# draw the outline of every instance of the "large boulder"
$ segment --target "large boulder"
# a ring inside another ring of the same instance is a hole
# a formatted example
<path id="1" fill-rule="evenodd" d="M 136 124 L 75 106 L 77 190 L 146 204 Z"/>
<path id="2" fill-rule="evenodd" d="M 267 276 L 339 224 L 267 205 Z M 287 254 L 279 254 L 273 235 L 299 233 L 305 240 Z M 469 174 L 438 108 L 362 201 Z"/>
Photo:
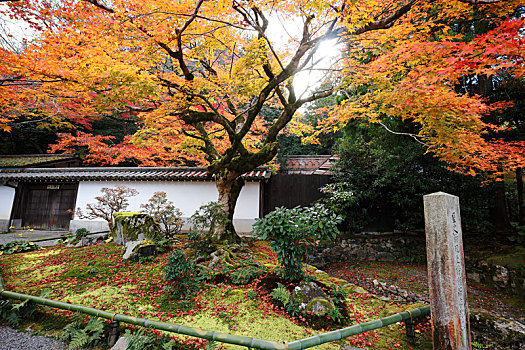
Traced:
<path id="1" fill-rule="evenodd" d="M 293 302 L 299 305 L 299 310 L 310 312 L 317 316 L 326 316 L 335 306 L 330 297 L 314 282 L 308 282 L 302 281 L 300 285 L 296 286 L 293 292 L 292 297 Z"/>
<path id="2" fill-rule="evenodd" d="M 121 245 L 125 245 L 129 242 L 134 241 L 157 241 L 162 238 L 162 234 L 159 225 L 154 221 L 152 217 L 147 214 L 134 212 L 119 212 L 114 214 L 113 234 L 115 243 Z"/>

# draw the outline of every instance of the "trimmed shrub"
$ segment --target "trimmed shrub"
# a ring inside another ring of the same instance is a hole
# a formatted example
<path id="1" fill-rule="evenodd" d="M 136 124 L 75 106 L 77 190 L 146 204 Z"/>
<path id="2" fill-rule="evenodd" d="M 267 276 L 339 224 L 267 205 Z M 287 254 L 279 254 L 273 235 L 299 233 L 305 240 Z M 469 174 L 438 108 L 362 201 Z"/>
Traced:
<path id="1" fill-rule="evenodd" d="M 296 207 L 292 209 L 281 207 L 276 209 L 261 219 L 258 219 L 254 225 L 254 229 L 256 233 L 261 239 L 268 240 L 272 249 L 277 255 L 280 265 L 278 272 L 285 280 L 296 281 L 304 279 L 303 265 L 307 260 L 309 249 L 314 246 L 318 245 L 321 241 L 330 240 L 336 236 L 339 232 L 337 226 L 342 220 L 340 216 L 335 214 L 322 204 L 317 204 L 311 207 Z"/>

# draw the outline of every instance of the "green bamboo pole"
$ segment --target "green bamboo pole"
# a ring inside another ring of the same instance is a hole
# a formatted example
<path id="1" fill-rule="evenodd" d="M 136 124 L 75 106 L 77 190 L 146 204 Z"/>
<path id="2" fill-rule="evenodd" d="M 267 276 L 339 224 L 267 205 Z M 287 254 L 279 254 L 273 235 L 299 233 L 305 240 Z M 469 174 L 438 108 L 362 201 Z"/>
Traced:
<path id="1" fill-rule="evenodd" d="M 134 325 L 157 329 L 204 339 L 259 349 L 286 349 L 286 345 L 282 343 L 258 339 L 250 337 L 226 334 L 214 331 L 210 331 L 191 328 L 181 325 L 155 321 L 118 314 L 108 312 L 78 305 L 71 304 L 9 291 L 3 290 L 3 285 L 0 285 L 1 289 L 0 295 L 10 298 L 20 300 L 28 300 L 35 303 L 52 307 L 76 312 L 80 312 L 85 314 L 115 321 L 123 322 Z"/>
<path id="2" fill-rule="evenodd" d="M 424 306 L 411 310 L 402 312 L 376 320 L 363 323 L 337 330 L 290 342 L 288 345 L 288 350 L 300 350 L 320 345 L 326 343 L 343 339 L 358 334 L 387 326 L 399 322 L 403 321 L 428 315 L 430 315 L 430 306 Z"/>

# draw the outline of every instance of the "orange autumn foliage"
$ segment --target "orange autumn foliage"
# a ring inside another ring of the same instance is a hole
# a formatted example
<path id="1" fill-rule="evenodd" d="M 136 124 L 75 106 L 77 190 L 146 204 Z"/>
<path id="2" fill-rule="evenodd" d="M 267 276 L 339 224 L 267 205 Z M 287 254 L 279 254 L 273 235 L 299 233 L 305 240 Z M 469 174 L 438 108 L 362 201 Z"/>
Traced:
<path id="1" fill-rule="evenodd" d="M 273 124 L 259 115 L 246 118 L 251 103 L 258 109 L 256 98 L 274 108 L 285 108 L 291 91 L 290 80 L 304 68 L 319 39 L 338 38 L 346 44 L 345 57 L 333 67 L 331 79 L 342 83 L 332 91 L 365 83 L 374 86 L 363 96 L 348 100 L 333 111 L 322 126 L 331 130 L 342 127 L 349 118 L 364 117 L 374 121 L 392 114 L 421 124 L 421 136 L 433 152 L 446 161 L 464 168 L 490 170 L 503 161 L 509 169 L 523 165 L 523 144 L 484 140 L 484 133 L 497 127 L 483 123 L 483 116 L 497 106 L 489 106 L 478 96 L 459 95 L 453 87 L 462 76 L 476 74 L 493 75 L 504 69 L 518 78 L 524 75 L 522 19 L 509 19 L 520 1 L 487 1 L 476 4 L 472 1 L 366 1 L 362 2 L 330 1 L 122 1 L 105 2 L 95 0 L 69 1 L 12 2 L 2 9 L 3 14 L 26 21 L 37 34 L 21 54 L 0 49 L 1 62 L 0 127 L 7 132 L 20 116 L 44 117 L 47 122 L 78 125 L 88 132 L 92 121 L 113 115 L 139 117 L 139 131 L 118 144 L 111 144 L 107 137 L 91 136 L 83 132 L 73 135 L 62 135 L 59 143 L 50 149 L 72 151 L 82 144 L 90 149 L 88 161 L 116 164 L 131 159 L 143 165 L 181 164 L 186 161 L 209 165 L 240 143 L 232 139 L 237 127 L 248 126 L 240 133 L 245 152 L 256 153 L 266 145 L 264 135 Z M 452 19 L 469 21 L 475 11 L 480 11 L 498 26 L 466 43 L 451 27 Z M 285 44 L 270 36 L 266 20 L 275 18 L 290 22 L 303 19 L 304 28 Z M 188 117 L 193 110 L 217 115 L 196 123 Z M 362 58 L 365 51 L 374 53 L 375 59 L 364 64 Z M 292 69 L 280 79 L 274 79 L 286 69 Z M 287 116 L 275 124 L 288 123 Z M 268 89 L 272 78 L 276 84 Z M 266 88 L 272 93 L 260 94 Z"/>
<path id="2" fill-rule="evenodd" d="M 477 75 L 493 76 L 504 70 L 518 79 L 524 76 L 523 18 L 511 19 L 515 9 L 522 4 L 517 0 L 407 0 L 403 1 L 383 0 L 349 1 L 345 0 L 189 0 L 171 1 L 88 0 L 34 1 L 11 1 L 0 7 L 2 15 L 25 21 L 35 33 L 19 53 L 0 48 L 0 128 L 7 130 L 21 118 L 80 127 L 78 133 L 64 134 L 50 150 L 71 152 L 82 146 L 88 149 L 87 161 L 115 164 L 132 161 L 144 165 L 199 164 L 208 166 L 208 172 L 216 177 L 220 200 L 232 213 L 236 197 L 231 191 L 242 187 L 241 174 L 271 161 L 279 149 L 276 138 L 304 105 L 335 93 L 366 85 L 366 92 L 350 96 L 339 106 L 333 107 L 322 125 L 325 130 L 340 129 L 351 118 L 366 118 L 374 123 L 395 115 L 420 125 L 420 138 L 442 159 L 466 171 L 493 170 L 502 165 L 509 169 L 525 165 L 522 143 L 485 139 L 487 131 L 497 131 L 499 127 L 484 122 L 483 116 L 502 105 L 490 106 L 479 96 L 457 93 L 454 87 L 462 77 Z M 292 81 L 300 73 L 316 67 L 319 45 L 328 39 L 345 45 L 344 54 L 325 71 L 333 86 L 315 85 L 298 95 Z M 137 119 L 138 131 L 116 144 L 111 137 L 88 134 L 93 121 L 110 117 Z M 480 14 L 490 21 L 492 29 L 467 41 L 452 23 L 469 21 Z M 264 118 L 264 108 L 279 110 L 279 116 Z M 298 122 L 291 122 L 298 130 L 306 130 Z"/>

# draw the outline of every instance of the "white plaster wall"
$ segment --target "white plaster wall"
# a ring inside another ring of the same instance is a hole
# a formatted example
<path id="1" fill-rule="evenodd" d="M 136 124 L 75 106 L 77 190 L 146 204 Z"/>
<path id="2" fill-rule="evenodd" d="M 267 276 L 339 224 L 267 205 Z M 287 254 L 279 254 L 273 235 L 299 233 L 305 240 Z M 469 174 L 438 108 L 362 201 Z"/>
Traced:
<path id="1" fill-rule="evenodd" d="M 15 194 L 15 189 L 7 186 L 0 186 L 0 219 L 5 219 L 9 220 L 14 200 Z"/>
<path id="2" fill-rule="evenodd" d="M 7 186 L 0 186 L 0 231 L 8 231 L 9 221 L 11 213 L 15 195 L 15 189 Z"/>
<path id="3" fill-rule="evenodd" d="M 80 182 L 78 190 L 76 205 L 84 211 L 87 203 L 95 203 L 95 197 L 102 195 L 101 188 L 106 187 L 115 187 L 118 185 L 124 185 L 137 190 L 139 194 L 128 199 L 129 203 L 128 211 L 140 211 L 140 204 L 147 203 L 148 199 L 152 197 L 153 193 L 161 191 L 166 192 L 168 200 L 172 201 L 176 207 L 182 211 L 184 220 L 188 218 L 202 205 L 218 199 L 218 192 L 214 183 L 210 182 L 148 181 L 125 181 L 119 182 L 115 181 L 101 182 Z M 236 207 L 234 218 L 234 225 L 239 232 L 249 232 L 253 223 L 259 216 L 259 196 L 260 186 L 258 182 L 247 182 L 241 191 Z M 75 217 L 71 224 L 70 231 L 80 227 L 88 227 L 79 223 L 79 218 Z M 103 227 L 104 222 L 97 223 L 93 222 L 89 225 L 102 225 Z"/>

